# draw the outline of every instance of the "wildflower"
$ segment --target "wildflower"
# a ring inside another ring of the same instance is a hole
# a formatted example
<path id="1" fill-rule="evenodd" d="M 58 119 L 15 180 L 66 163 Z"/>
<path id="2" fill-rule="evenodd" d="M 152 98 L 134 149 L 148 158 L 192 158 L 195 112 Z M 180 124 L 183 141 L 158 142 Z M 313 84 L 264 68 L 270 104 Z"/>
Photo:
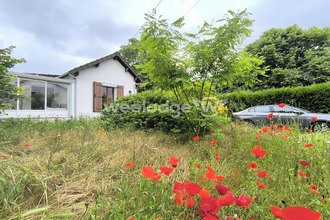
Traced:
<path id="1" fill-rule="evenodd" d="M 217 184 L 216 187 L 215 185 L 217 191 L 219 195 L 226 195 L 231 189 L 229 186 Z"/>
<path id="2" fill-rule="evenodd" d="M 251 162 L 251 163 L 248 164 L 249 168 L 252 169 L 257 170 L 258 166 L 256 163 Z"/>
<path id="3" fill-rule="evenodd" d="M 304 166 L 309 166 L 311 164 L 307 161 L 300 161 L 300 164 Z"/>
<path id="4" fill-rule="evenodd" d="M 200 140 L 198 136 L 197 136 L 192 140 L 197 141 L 199 141 Z"/>
<path id="5" fill-rule="evenodd" d="M 257 185 L 261 188 L 266 188 L 268 187 L 263 184 L 259 182 L 256 182 Z"/>
<path id="6" fill-rule="evenodd" d="M 216 179 L 215 171 L 212 169 L 212 167 L 209 166 L 208 168 L 207 166 L 208 172 L 204 174 L 204 177 L 210 179 L 213 183 Z"/>
<path id="7" fill-rule="evenodd" d="M 236 175 L 238 174 L 238 170 L 236 168 L 234 171 L 235 176 Z"/>
<path id="8" fill-rule="evenodd" d="M 320 188 L 315 185 L 313 183 L 310 187 L 312 193 L 319 194 L 320 194 L 319 189 Z"/>
<path id="9" fill-rule="evenodd" d="M 185 203 L 184 204 L 185 207 L 194 207 L 196 202 L 196 200 L 191 199 L 187 198 Z"/>
<path id="10" fill-rule="evenodd" d="M 299 171 L 298 173 L 304 180 L 307 176 L 306 173 L 302 171 Z"/>
<path id="11" fill-rule="evenodd" d="M 220 176 L 216 176 L 216 180 L 222 182 L 225 178 L 226 177 Z"/>
<path id="12" fill-rule="evenodd" d="M 168 163 L 172 165 L 172 167 L 175 167 L 173 168 L 177 167 L 177 162 L 181 161 L 181 159 L 178 159 L 174 157 L 170 157 L 170 161 Z"/>
<path id="13" fill-rule="evenodd" d="M 236 198 L 234 194 L 231 192 L 227 192 L 227 196 L 224 196 L 219 198 L 219 202 L 221 206 L 229 206 L 234 203 L 236 202 Z"/>
<path id="14" fill-rule="evenodd" d="M 26 147 L 30 146 L 30 144 L 24 144 L 25 148 Z"/>
<path id="15" fill-rule="evenodd" d="M 315 121 L 319 118 L 316 117 L 311 117 L 311 120 Z"/>
<path id="16" fill-rule="evenodd" d="M 278 104 L 279 109 L 280 108 L 283 108 L 286 104 L 285 103 L 282 103 Z"/>
<path id="17" fill-rule="evenodd" d="M 175 169 L 166 167 L 160 167 L 161 172 L 159 173 L 165 174 L 163 175 L 169 176 L 169 174 Z"/>
<path id="18" fill-rule="evenodd" d="M 130 162 L 126 164 L 125 163 L 125 167 L 131 167 L 129 168 L 133 167 L 134 164 Z"/>
<path id="19" fill-rule="evenodd" d="M 268 114 L 267 118 L 271 120 L 272 118 L 273 120 L 273 113 L 269 113 L 271 114 Z"/>
<path id="20" fill-rule="evenodd" d="M 175 182 L 174 188 L 173 189 L 173 193 L 177 193 L 180 192 L 184 193 L 184 184 L 179 182 Z"/>
<path id="21" fill-rule="evenodd" d="M 314 145 L 310 143 L 303 146 L 306 148 L 313 147 L 314 147 Z"/>
<path id="22" fill-rule="evenodd" d="M 197 163 L 196 168 L 200 168 L 200 164 L 198 164 Z"/>
<path id="23" fill-rule="evenodd" d="M 219 153 L 219 150 L 214 150 L 215 153 Z"/>
<path id="24" fill-rule="evenodd" d="M 155 170 L 150 166 L 143 166 L 143 168 L 142 175 L 147 178 L 150 179 L 152 179 L 156 182 L 161 178 L 159 174 L 153 171 Z"/>
<path id="25" fill-rule="evenodd" d="M 267 152 L 267 150 L 263 150 L 259 149 L 261 148 L 261 146 L 257 146 L 254 148 L 252 148 L 252 154 L 254 154 L 256 156 L 262 158 L 260 159 L 264 159 L 264 156 Z"/>
<path id="26" fill-rule="evenodd" d="M 210 145 L 215 145 L 217 141 L 218 140 L 212 140 L 210 143 Z"/>
<path id="27" fill-rule="evenodd" d="M 319 199 L 325 204 L 327 204 L 327 200 L 328 202 L 327 198 L 324 197 L 324 195 Z"/>
<path id="28" fill-rule="evenodd" d="M 272 213 L 275 217 L 287 220 L 292 220 L 296 219 L 303 220 L 319 220 L 321 217 L 321 213 L 315 212 L 307 208 L 303 207 L 295 206 L 286 208 L 282 210 L 279 208 L 275 206 L 270 206 Z"/>
<path id="29" fill-rule="evenodd" d="M 288 139 L 288 136 L 286 135 L 282 135 L 281 138 L 284 139 Z"/>
<path id="30" fill-rule="evenodd" d="M 106 132 L 104 130 L 99 133 L 101 134 L 105 134 Z"/>
<path id="31" fill-rule="evenodd" d="M 245 194 L 241 194 L 239 198 L 237 199 L 236 200 L 236 205 L 243 207 L 248 208 L 248 207 L 250 203 L 253 199 L 252 197 L 245 196 Z"/>
<path id="32" fill-rule="evenodd" d="M 174 198 L 173 201 L 174 203 L 175 201 L 177 205 L 182 205 L 183 201 L 182 200 L 182 196 L 181 192 L 178 192 Z"/>
<path id="33" fill-rule="evenodd" d="M 240 121 L 236 124 L 241 125 L 243 123 Z"/>
<path id="34" fill-rule="evenodd" d="M 289 154 L 294 155 L 295 155 L 295 152 L 292 152 Z"/>
<path id="35" fill-rule="evenodd" d="M 217 160 L 220 160 L 222 158 L 215 156 L 216 161 Z"/>
<path id="36" fill-rule="evenodd" d="M 207 190 L 202 190 L 197 194 L 199 194 L 201 198 L 206 198 L 210 197 L 210 192 Z"/>
<path id="37" fill-rule="evenodd" d="M 221 207 L 221 206 L 217 198 L 214 198 L 211 197 L 207 198 L 203 198 L 200 200 L 200 204 L 202 208 L 208 211 L 212 214 L 217 214 Z"/>
<path id="38" fill-rule="evenodd" d="M 262 171 L 257 174 L 256 175 L 256 176 L 261 177 L 261 178 L 266 176 L 267 175 L 267 171 L 265 170 L 266 171 Z"/>
<path id="39" fill-rule="evenodd" d="M 190 183 L 190 182 L 186 184 L 185 183 L 184 187 L 187 193 L 190 197 L 192 197 L 197 194 L 202 190 L 202 187 L 195 183 Z"/>
<path id="40" fill-rule="evenodd" d="M 270 175 L 269 178 L 271 180 L 273 180 L 273 175 Z"/>
<path id="41" fill-rule="evenodd" d="M 9 125 L 13 123 L 9 121 L 8 123 Z"/>
<path id="42" fill-rule="evenodd" d="M 234 182 L 238 181 L 236 180 L 238 179 L 234 178 Z"/>

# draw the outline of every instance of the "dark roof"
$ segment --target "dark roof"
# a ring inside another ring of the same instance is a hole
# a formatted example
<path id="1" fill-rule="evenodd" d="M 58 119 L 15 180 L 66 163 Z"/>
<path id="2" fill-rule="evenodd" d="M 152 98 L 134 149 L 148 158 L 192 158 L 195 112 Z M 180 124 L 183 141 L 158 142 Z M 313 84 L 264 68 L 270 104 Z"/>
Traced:
<path id="1" fill-rule="evenodd" d="M 133 69 L 121 55 L 119 52 L 114 52 L 116 53 L 111 54 L 93 61 L 75 68 L 61 75 L 60 78 L 62 78 L 70 74 L 75 75 L 81 71 L 86 69 L 90 67 L 96 67 L 101 63 L 110 59 L 118 60 L 125 68 L 125 70 L 129 72 L 134 78 L 134 80 L 138 83 L 144 82 L 143 81 L 143 79 L 137 75 L 136 71 Z"/>

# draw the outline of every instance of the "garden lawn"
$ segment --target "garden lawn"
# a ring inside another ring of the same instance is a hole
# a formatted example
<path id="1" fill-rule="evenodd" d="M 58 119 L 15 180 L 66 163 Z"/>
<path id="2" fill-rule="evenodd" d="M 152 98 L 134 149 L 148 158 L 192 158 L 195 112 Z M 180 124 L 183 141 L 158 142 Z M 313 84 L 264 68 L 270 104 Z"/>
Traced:
<path id="1" fill-rule="evenodd" d="M 180 135 L 168 135 L 155 131 L 134 131 L 128 129 L 105 131 L 101 128 L 97 120 L 46 121 L 30 120 L 9 120 L 0 125 L 0 219 L 56 219 L 60 218 L 71 219 L 147 219 L 203 219 L 226 219 L 226 215 L 235 219 L 276 219 L 269 206 L 274 206 L 284 209 L 295 206 L 300 206 L 321 214 L 323 219 L 330 219 L 329 195 L 330 149 L 330 133 L 303 133 L 294 127 L 272 126 L 260 129 L 243 124 L 228 124 L 218 128 L 215 133 L 201 137 L 187 137 Z"/>

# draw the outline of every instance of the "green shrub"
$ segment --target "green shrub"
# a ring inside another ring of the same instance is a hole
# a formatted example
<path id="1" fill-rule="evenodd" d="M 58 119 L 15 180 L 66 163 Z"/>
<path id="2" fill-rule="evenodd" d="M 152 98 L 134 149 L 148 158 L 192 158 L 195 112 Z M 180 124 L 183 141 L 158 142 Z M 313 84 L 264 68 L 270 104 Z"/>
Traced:
<path id="1" fill-rule="evenodd" d="M 226 105 L 228 106 L 229 112 L 235 112 L 240 111 L 249 107 L 259 105 L 267 105 L 274 104 L 285 103 L 292 106 L 298 107 L 309 110 L 313 112 L 328 113 L 330 112 L 330 82 L 326 82 L 328 83 L 317 84 L 305 87 L 282 88 L 278 89 L 272 89 L 254 92 L 248 91 L 241 91 L 228 94 L 222 94 L 218 96 L 226 100 Z"/>

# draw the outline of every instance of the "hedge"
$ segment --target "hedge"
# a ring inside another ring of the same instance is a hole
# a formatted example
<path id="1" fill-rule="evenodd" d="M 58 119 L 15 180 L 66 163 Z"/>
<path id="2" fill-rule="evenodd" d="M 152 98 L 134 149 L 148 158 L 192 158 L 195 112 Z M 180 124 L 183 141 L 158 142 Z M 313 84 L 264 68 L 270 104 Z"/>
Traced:
<path id="1" fill-rule="evenodd" d="M 249 107 L 260 105 L 269 105 L 274 104 L 285 103 L 291 106 L 298 107 L 308 110 L 312 112 L 323 113 L 330 113 L 330 82 L 319 84 L 315 84 L 310 86 L 304 87 L 297 87 L 287 88 L 271 89 L 260 91 L 255 92 L 247 91 L 243 91 L 235 92 L 227 94 L 219 94 L 218 98 L 223 99 L 229 110 L 229 112 L 235 112 L 243 110 Z"/>

